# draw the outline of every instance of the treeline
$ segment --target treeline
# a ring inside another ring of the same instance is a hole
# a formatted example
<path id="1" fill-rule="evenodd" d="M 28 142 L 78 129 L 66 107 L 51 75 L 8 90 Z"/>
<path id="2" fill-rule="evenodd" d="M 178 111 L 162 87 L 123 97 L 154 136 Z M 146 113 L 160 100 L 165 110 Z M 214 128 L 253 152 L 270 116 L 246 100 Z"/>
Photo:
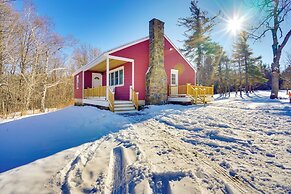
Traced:
<path id="1" fill-rule="evenodd" d="M 285 68 L 282 72 L 280 78 L 280 86 L 282 89 L 291 90 L 291 54 L 289 53 L 287 53 L 286 61 L 286 65 Z"/>
<path id="2" fill-rule="evenodd" d="M 24 112 L 37 109 L 43 111 L 47 108 L 60 106 L 68 104 L 72 98 L 72 81 L 71 72 L 65 64 L 65 59 L 63 51 L 66 46 L 70 42 L 53 31 L 52 25 L 48 19 L 41 17 L 37 15 L 33 5 L 27 4 L 21 12 L 16 12 L 7 1 L 0 0 L 0 4 L 0 70 L 0 115 L 8 115 L 15 112 Z"/>
<path id="3" fill-rule="evenodd" d="M 45 17 L 38 16 L 34 7 L 31 3 L 26 3 L 22 11 L 16 11 L 10 3 L 6 0 L 0 0 L 0 118 L 17 112 L 22 115 L 29 111 L 44 111 L 48 108 L 57 108 L 66 106 L 73 103 L 73 82 L 72 73 L 78 68 L 100 54 L 99 50 L 86 44 L 79 45 L 73 38 L 64 38 L 54 31 L 53 25 L 49 19 Z M 68 57 L 65 51 L 68 48 L 74 48 L 72 56 Z"/>
<path id="4" fill-rule="evenodd" d="M 243 91 L 247 93 L 252 92 L 256 89 L 263 89 L 268 90 L 276 88 L 275 77 L 272 84 L 272 76 L 274 76 L 280 67 L 278 60 L 271 65 L 263 64 L 260 56 L 255 56 L 248 42 L 250 39 L 257 40 L 265 35 L 256 36 L 251 31 L 251 29 L 243 29 L 236 37 L 236 39 L 232 47 L 232 54 L 227 54 L 224 50 L 222 46 L 212 40 L 210 37 L 212 31 L 218 22 L 224 22 L 220 13 L 212 17 L 208 16 L 208 12 L 199 8 L 197 0 L 192 0 L 190 8 L 191 13 L 189 17 L 181 18 L 179 20 L 179 25 L 186 28 L 184 46 L 182 50 L 192 61 L 197 67 L 197 84 L 202 85 L 215 85 L 215 93 L 225 94 L 231 91 L 235 91 L 241 94 Z M 289 67 L 280 74 L 280 85 L 282 89 L 290 86 L 291 75 L 287 71 Z M 282 20 L 289 11 L 291 3 L 285 4 L 286 1 L 280 1 L 280 4 L 274 8 L 275 12 L 279 7 L 284 14 L 280 16 Z M 263 22 L 269 21 L 276 16 L 277 12 L 273 13 L 269 13 L 268 10 L 261 15 L 268 14 Z M 262 0 L 263 1 L 259 1 L 263 11 L 264 6 L 273 6 L 270 2 Z M 282 45 L 278 45 L 278 40 L 274 40 L 273 46 L 282 49 L 286 42 L 283 41 Z M 286 36 L 285 41 L 288 41 L 290 31 Z M 277 25 L 280 26 L 282 21 L 277 21 Z M 265 23 L 254 29 L 257 30 Z M 275 90 L 273 97 L 277 95 Z M 268 32 L 269 28 L 263 32 Z M 278 58 L 278 53 L 274 55 Z M 270 29 L 273 28 L 269 25 Z M 291 64 L 289 59 L 289 65 Z"/>

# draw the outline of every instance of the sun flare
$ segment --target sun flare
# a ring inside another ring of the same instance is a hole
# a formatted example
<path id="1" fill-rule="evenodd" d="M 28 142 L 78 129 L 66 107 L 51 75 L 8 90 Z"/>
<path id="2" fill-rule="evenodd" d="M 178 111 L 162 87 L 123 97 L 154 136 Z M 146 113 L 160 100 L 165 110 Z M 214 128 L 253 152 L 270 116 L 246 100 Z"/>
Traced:
<path id="1" fill-rule="evenodd" d="M 228 32 L 230 32 L 234 35 L 238 34 L 242 29 L 243 23 L 243 19 L 244 18 L 235 16 L 232 18 L 228 19 L 227 24 L 227 28 Z"/>

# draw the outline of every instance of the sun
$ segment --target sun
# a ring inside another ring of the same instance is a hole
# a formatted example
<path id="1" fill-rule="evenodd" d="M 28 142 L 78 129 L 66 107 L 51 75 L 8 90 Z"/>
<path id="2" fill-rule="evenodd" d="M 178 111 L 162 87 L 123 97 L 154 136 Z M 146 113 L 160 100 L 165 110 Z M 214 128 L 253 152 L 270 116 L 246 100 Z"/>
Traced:
<path id="1" fill-rule="evenodd" d="M 227 31 L 233 34 L 234 35 L 238 34 L 242 29 L 243 27 L 243 17 L 234 16 L 233 18 L 229 18 L 227 21 Z"/>

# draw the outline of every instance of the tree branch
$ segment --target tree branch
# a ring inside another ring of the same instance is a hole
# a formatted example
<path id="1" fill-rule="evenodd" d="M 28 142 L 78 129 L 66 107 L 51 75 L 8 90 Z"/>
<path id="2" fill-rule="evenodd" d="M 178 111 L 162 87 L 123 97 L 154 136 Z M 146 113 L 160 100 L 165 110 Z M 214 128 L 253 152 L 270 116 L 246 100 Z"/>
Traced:
<path id="1" fill-rule="evenodd" d="M 291 35 L 291 28 L 288 33 L 286 35 L 282 43 L 281 42 L 281 46 L 280 44 L 278 50 L 280 50 L 280 53 L 284 47 L 287 43 L 289 38 Z"/>
<path id="2" fill-rule="evenodd" d="M 255 39 L 256 42 L 258 40 L 265 36 L 266 32 L 267 32 L 271 30 L 271 28 L 267 28 L 269 29 L 266 29 L 258 36 L 252 33 L 247 33 L 249 34 L 251 38 Z"/>

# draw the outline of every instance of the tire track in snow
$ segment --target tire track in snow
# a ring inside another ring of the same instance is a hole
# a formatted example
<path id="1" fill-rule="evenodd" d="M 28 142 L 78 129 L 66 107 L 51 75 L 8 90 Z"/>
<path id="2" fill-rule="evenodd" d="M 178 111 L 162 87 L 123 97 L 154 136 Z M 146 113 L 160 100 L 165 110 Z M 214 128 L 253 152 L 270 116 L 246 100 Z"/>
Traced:
<path id="1" fill-rule="evenodd" d="M 212 162 L 207 158 L 200 154 L 197 154 L 197 158 L 200 164 L 204 166 L 203 168 L 206 169 L 211 169 L 215 172 L 212 173 L 222 180 L 225 184 L 227 192 L 231 192 L 233 190 L 229 187 L 232 185 L 234 190 L 236 190 L 240 192 L 241 193 L 259 193 L 259 191 L 254 188 L 250 187 L 250 185 L 242 181 L 244 180 L 234 178 L 229 175 L 226 171 L 215 163 Z M 186 143 L 181 140 L 177 140 L 172 133 L 166 130 L 163 130 L 164 134 L 165 132 L 173 138 L 168 138 L 166 139 L 171 139 L 173 145 L 174 140 L 175 141 L 181 141 L 174 144 L 179 146 L 182 142 L 182 144 Z M 145 121 L 145 125 L 153 130 L 156 130 L 159 124 L 147 123 Z M 161 122 L 157 119 L 154 120 L 158 122 L 161 124 L 166 126 L 173 127 L 177 130 L 174 125 L 169 125 L 166 123 L 162 121 Z M 183 150 L 185 154 L 191 156 L 191 151 L 188 150 L 186 145 L 185 147 L 184 145 Z"/>
<path id="2" fill-rule="evenodd" d="M 112 165 L 110 169 L 110 170 L 114 172 L 110 172 L 113 173 L 113 179 L 112 192 L 110 193 L 115 194 L 120 194 L 127 193 L 126 174 L 126 164 L 125 162 L 123 148 L 121 147 L 117 147 L 113 149 L 112 160 L 113 160 L 111 164 Z"/>
<path id="3" fill-rule="evenodd" d="M 92 159 L 95 152 L 98 149 L 102 142 L 108 140 L 108 137 L 104 138 L 103 137 L 100 141 L 96 141 L 88 144 L 84 149 L 80 150 L 80 151 L 72 161 L 60 171 L 57 173 L 56 178 L 57 176 L 61 185 L 61 192 L 64 193 L 71 193 L 72 188 L 78 187 L 83 181 L 82 178 L 82 173 L 84 168 L 88 162 Z"/>

